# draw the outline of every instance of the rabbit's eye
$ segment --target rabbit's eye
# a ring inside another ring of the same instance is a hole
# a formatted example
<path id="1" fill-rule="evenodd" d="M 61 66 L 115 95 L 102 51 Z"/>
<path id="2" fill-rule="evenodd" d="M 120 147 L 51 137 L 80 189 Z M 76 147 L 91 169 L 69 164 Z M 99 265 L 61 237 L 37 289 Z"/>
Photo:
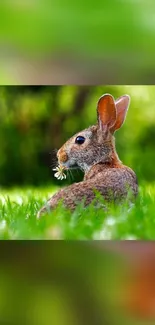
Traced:
<path id="1" fill-rule="evenodd" d="M 85 142 L 85 138 L 83 136 L 79 136 L 75 139 L 75 143 L 79 144 L 83 144 Z"/>

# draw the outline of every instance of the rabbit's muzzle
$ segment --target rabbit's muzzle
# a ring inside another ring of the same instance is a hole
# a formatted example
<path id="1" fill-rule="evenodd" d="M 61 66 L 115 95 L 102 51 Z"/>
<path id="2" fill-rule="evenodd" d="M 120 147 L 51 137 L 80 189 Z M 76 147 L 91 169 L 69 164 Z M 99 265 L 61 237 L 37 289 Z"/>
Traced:
<path id="1" fill-rule="evenodd" d="M 59 163 L 63 163 L 67 162 L 68 158 L 67 153 L 62 149 L 60 149 L 57 154 L 58 159 Z"/>

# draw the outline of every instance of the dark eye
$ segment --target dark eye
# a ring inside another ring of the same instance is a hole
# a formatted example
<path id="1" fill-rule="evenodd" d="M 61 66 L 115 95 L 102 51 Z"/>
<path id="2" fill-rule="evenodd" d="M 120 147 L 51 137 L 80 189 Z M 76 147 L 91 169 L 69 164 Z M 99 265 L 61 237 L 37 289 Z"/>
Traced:
<path id="1" fill-rule="evenodd" d="M 84 143 L 85 142 L 85 138 L 83 136 L 79 136 L 75 139 L 75 143 L 79 144 L 80 145 Z"/>

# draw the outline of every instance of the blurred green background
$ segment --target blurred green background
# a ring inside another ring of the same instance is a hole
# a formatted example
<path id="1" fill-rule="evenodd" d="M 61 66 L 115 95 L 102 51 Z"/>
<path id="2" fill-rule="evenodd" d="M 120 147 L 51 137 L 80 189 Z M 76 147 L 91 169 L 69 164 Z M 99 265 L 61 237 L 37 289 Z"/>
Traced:
<path id="1" fill-rule="evenodd" d="M 47 183 L 61 185 L 66 181 L 60 182 L 54 178 L 52 169 L 57 163 L 55 149 L 59 149 L 69 137 L 73 135 L 77 132 L 96 123 L 96 105 L 100 96 L 106 92 L 110 93 L 116 98 L 124 94 L 129 94 L 131 97 L 131 102 L 126 121 L 122 128 L 116 134 L 116 145 L 118 154 L 123 163 L 134 169 L 140 182 L 146 181 L 151 182 L 155 180 L 155 170 L 154 166 L 155 156 L 155 86 L 37 86 L 33 87 L 29 86 L 0 86 L 0 185 L 6 187 L 20 185 L 46 185 Z M 84 175 L 76 170 L 73 174 L 73 180 L 81 180 Z M 67 179 L 68 184 L 74 181 L 71 179 Z"/>
<path id="2" fill-rule="evenodd" d="M 148 83 L 153 84 L 155 75 L 155 48 L 154 44 L 155 24 L 154 16 L 155 4 L 154 0 L 146 1 L 136 1 L 130 0 L 124 1 L 118 0 L 93 2 L 89 0 L 75 2 L 60 0 L 61 1 L 39 0 L 1 0 L 0 7 L 0 84 L 97 84 L 144 84 Z"/>
<path id="3" fill-rule="evenodd" d="M 154 287 L 155 279 L 154 272 L 151 277 L 152 287 L 149 279 L 150 271 L 143 275 L 138 282 L 139 289 L 134 281 L 136 279 L 136 275 L 140 275 L 140 270 L 136 271 L 137 267 L 141 267 L 141 272 L 146 269 L 141 264 L 144 258 L 148 257 L 147 263 L 153 272 L 154 268 L 155 256 L 153 243 L 132 243 L 100 242 L 86 242 L 49 242 L 21 242 L 20 244 L 14 241 L 10 246 L 8 242 L 1 243 L 0 296 L 0 323 L 10 325 L 46 325 L 52 324 L 57 325 L 67 325 L 71 324 L 80 325 L 117 325 L 121 324 L 134 325 L 145 325 L 154 324 L 155 313 L 149 309 L 146 302 L 150 301 L 152 304 L 155 294 L 150 294 L 150 300 L 147 291 L 144 291 L 139 303 L 135 299 L 140 293 L 140 288 L 149 290 Z M 128 287 L 131 288 L 131 307 L 129 303 L 130 297 Z M 137 288 L 136 293 L 132 290 Z M 139 309 L 140 305 L 143 310 Z"/>

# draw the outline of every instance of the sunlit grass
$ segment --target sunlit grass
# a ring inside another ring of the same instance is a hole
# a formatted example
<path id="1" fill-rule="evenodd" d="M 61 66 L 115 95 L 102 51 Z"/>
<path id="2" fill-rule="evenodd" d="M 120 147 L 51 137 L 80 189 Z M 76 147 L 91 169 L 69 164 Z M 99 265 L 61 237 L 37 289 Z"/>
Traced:
<path id="1" fill-rule="evenodd" d="M 107 212 L 100 208 L 96 208 L 92 205 L 85 209 L 84 209 L 82 204 L 78 206 L 74 214 L 66 210 L 61 206 L 51 213 L 41 217 L 41 219 L 37 221 L 36 216 L 38 211 L 46 201 L 57 189 L 52 187 L 43 188 L 13 189 L 8 191 L 4 190 L 1 190 L 0 201 L 0 239 L 73 239 L 77 240 L 98 239 L 150 239 L 155 239 L 155 184 L 152 185 L 146 184 L 140 187 L 139 197 L 134 204 L 130 204 L 130 206 L 126 203 L 120 206 L 109 205 Z"/>

